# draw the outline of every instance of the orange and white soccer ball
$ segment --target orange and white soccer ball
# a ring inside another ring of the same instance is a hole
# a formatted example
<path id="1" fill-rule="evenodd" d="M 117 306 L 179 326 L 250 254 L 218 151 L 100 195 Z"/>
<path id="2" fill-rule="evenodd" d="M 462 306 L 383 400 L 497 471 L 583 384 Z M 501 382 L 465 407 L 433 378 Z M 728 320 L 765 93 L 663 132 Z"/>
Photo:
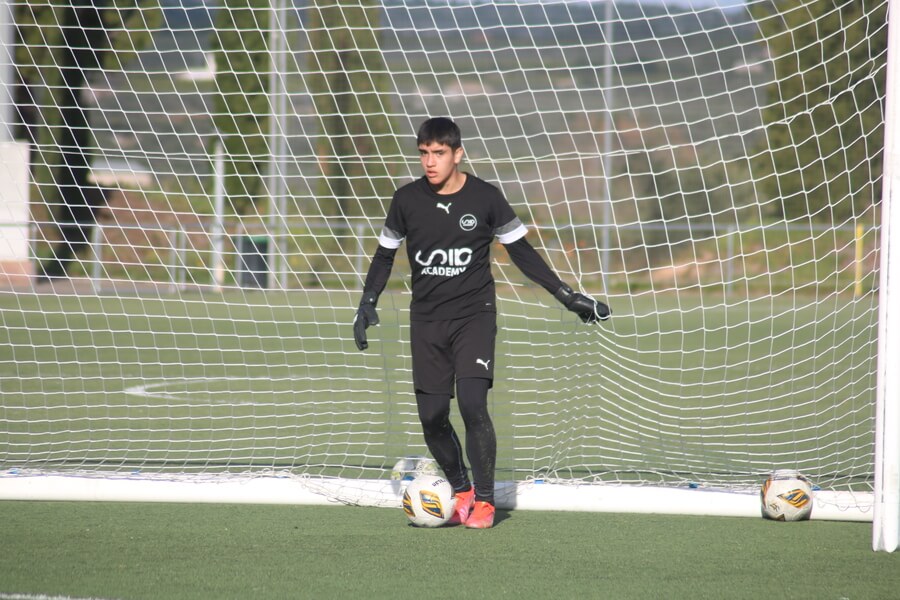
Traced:
<path id="1" fill-rule="evenodd" d="M 404 492 L 402 500 L 403 510 L 412 524 L 419 527 L 438 527 L 445 524 L 452 516 L 455 505 L 455 499 L 453 489 L 449 482 L 442 477 L 435 475 L 419 475 L 409 484 Z"/>
<path id="2" fill-rule="evenodd" d="M 813 506 L 813 492 L 811 483 L 806 477 L 796 471 L 786 470 L 778 470 L 771 474 L 762 485 L 760 496 L 762 514 L 764 518 L 780 521 L 801 521 L 810 519 Z"/>

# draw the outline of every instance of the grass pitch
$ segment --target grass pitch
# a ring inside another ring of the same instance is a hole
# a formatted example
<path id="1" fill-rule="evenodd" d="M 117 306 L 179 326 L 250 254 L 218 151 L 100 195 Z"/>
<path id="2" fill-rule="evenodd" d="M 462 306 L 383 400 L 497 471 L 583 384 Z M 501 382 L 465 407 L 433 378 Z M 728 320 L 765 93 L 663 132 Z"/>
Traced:
<path id="1" fill-rule="evenodd" d="M 223 505 L 0 502 L 0 595 L 149 599 L 316 598 L 416 599 L 421 597 L 491 599 L 597 598 L 666 599 L 789 597 L 799 599 L 894 600 L 900 589 L 900 555 L 871 551 L 871 526 L 860 523 L 829 522 L 775 523 L 764 519 L 515 511 L 500 511 L 495 529 L 483 531 L 449 528 L 427 530 L 410 527 L 400 509 Z"/>
<path id="2" fill-rule="evenodd" d="M 419 598 L 423 596 L 479 598 L 802 598 L 894 599 L 900 596 L 900 556 L 871 551 L 871 525 L 820 521 L 786 524 L 757 519 L 505 511 L 492 531 L 410 528 L 400 510 L 336 507 L 38 502 L 0 503 L 0 598 Z M 16 294 L 0 296 L 0 467 L 197 472 L 261 467 L 385 476 L 396 458 L 422 446 L 410 391 L 403 298 L 385 296 L 369 353 L 357 353 L 350 338 L 351 294 L 320 292 L 280 298 L 275 294 L 126 298 Z M 872 302 L 771 297 L 730 304 L 712 296 L 614 298 L 616 316 L 602 327 L 586 328 L 562 313 L 527 303 L 500 303 L 505 319 L 497 358 L 504 385 L 492 394 L 500 446 L 500 478 L 519 478 L 552 465 L 577 477 L 621 467 L 614 475 L 654 468 L 750 472 L 778 461 L 820 460 L 835 485 L 871 475 L 874 327 Z"/>

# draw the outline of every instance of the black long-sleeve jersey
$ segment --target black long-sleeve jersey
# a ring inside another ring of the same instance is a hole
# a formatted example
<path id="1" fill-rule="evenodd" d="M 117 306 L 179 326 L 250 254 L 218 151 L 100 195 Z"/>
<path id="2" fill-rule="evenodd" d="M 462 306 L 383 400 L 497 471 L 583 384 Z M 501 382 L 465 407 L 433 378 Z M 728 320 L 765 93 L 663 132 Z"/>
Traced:
<path id="1" fill-rule="evenodd" d="M 495 312 L 495 287 L 490 267 L 490 245 L 495 237 L 507 248 L 514 263 L 530 278 L 553 294 L 563 284 L 524 238 L 527 231 L 501 192 L 495 186 L 467 173 L 463 188 L 452 194 L 436 194 L 423 177 L 398 189 L 393 197 L 365 285 L 364 293 L 380 294 L 389 278 L 395 252 L 405 240 L 412 273 L 411 319 L 424 321 L 457 319 L 482 311 Z"/>

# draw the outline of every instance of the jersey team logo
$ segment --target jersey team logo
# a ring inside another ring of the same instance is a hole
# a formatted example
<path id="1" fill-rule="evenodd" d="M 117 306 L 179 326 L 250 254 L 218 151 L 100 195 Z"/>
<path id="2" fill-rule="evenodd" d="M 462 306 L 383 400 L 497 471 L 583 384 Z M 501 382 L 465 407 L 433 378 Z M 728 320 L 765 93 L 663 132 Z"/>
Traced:
<path id="1" fill-rule="evenodd" d="M 436 249 L 431 251 L 426 260 L 421 250 L 416 253 L 415 257 L 415 261 L 424 268 L 420 271 L 422 275 L 432 275 L 452 277 L 460 274 L 465 271 L 472 259 L 473 251 L 469 248 L 453 248 L 449 249 Z"/>
<path id="2" fill-rule="evenodd" d="M 470 231 L 474 230 L 477 225 L 477 220 L 475 216 L 471 214 L 464 214 L 460 219 L 459 224 L 460 228 L 464 231 Z"/>

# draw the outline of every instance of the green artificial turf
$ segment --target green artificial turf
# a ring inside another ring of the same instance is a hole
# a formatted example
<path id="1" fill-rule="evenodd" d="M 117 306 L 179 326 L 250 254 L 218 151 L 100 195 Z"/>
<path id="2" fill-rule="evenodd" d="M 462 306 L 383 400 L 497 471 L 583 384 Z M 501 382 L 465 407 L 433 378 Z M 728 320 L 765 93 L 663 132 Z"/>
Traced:
<path id="1" fill-rule="evenodd" d="M 426 530 L 409 527 L 401 510 L 345 507 L 42 502 L 0 502 L 0 597 L 18 595 L 143 599 L 266 598 L 517 598 L 771 598 L 894 599 L 900 596 L 900 554 L 872 552 L 870 524 L 821 521 L 777 524 L 763 519 L 522 511 L 500 512 L 495 529 L 484 531 L 449 528 Z"/>

